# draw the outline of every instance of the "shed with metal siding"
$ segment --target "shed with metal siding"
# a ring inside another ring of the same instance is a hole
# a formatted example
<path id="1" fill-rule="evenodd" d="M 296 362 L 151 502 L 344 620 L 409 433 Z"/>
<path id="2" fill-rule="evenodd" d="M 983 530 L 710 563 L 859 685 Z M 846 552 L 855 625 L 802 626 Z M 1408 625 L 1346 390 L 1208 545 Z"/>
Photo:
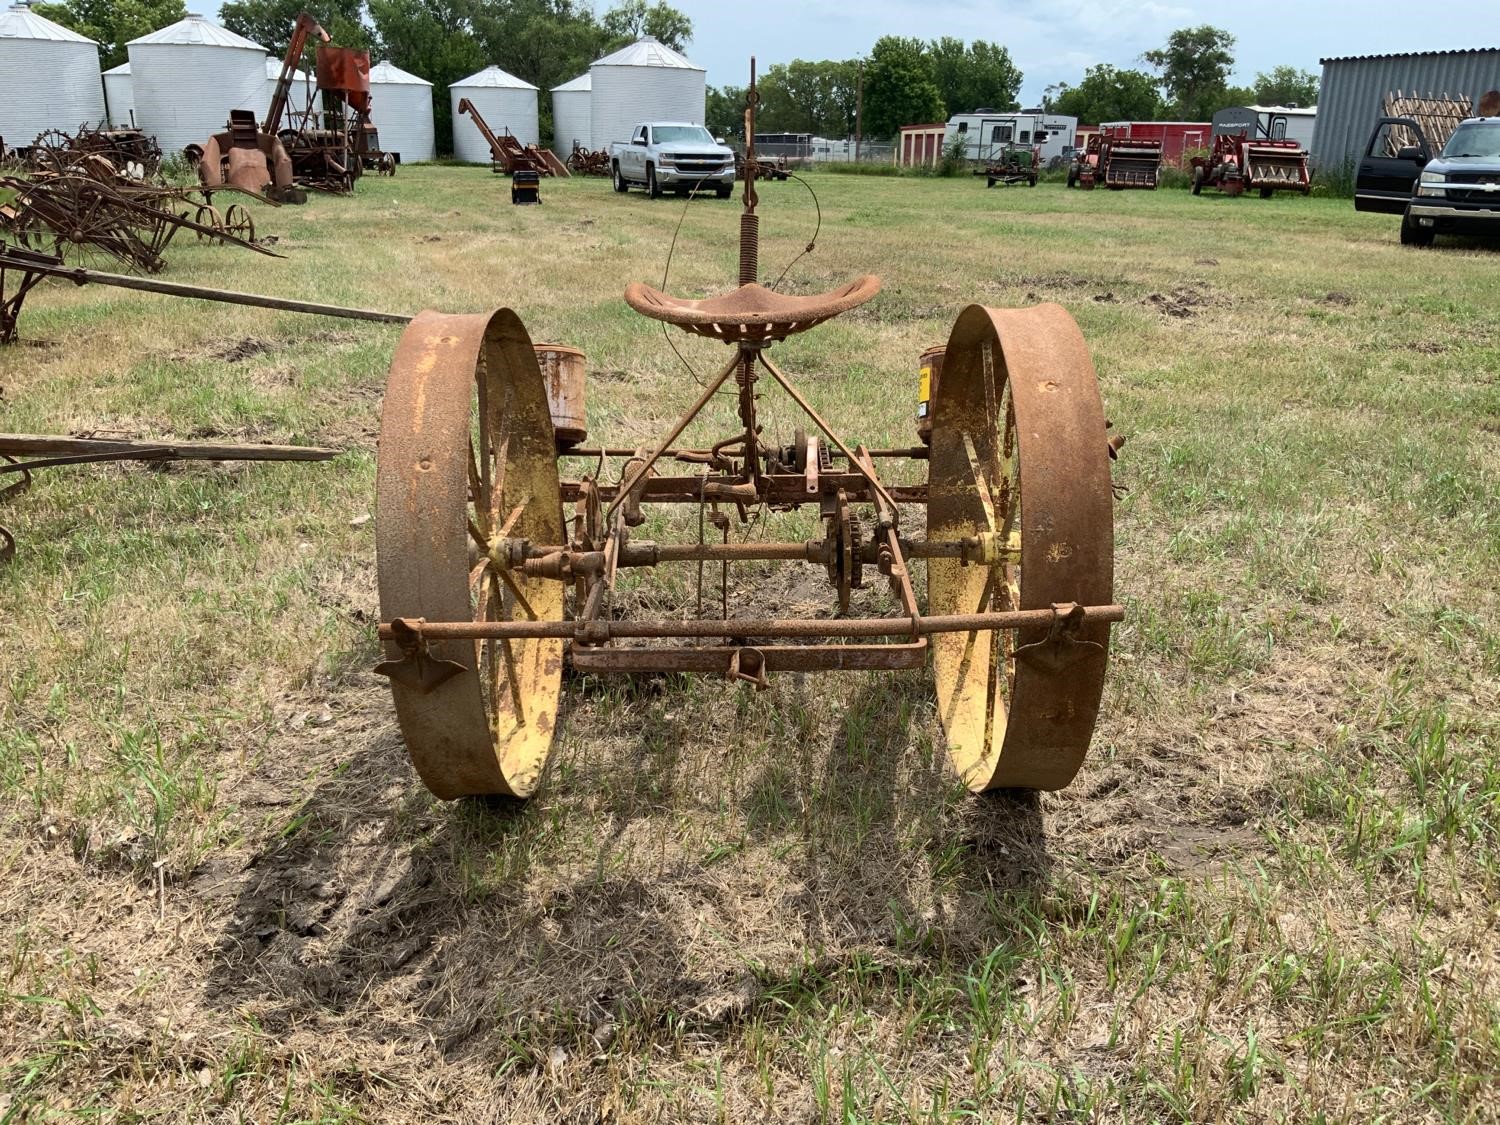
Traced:
<path id="1" fill-rule="evenodd" d="M 592 86 L 591 73 L 585 73 L 552 89 L 553 115 L 553 146 L 564 159 L 570 154 L 575 143 L 589 148 L 591 141 Z"/>
<path id="2" fill-rule="evenodd" d="M 636 123 L 655 120 L 704 124 L 706 119 L 706 71 L 649 35 L 632 44 L 594 62 L 590 67 L 591 93 L 590 148 L 607 148 L 611 143 L 628 140 Z"/>
<path id="3" fill-rule="evenodd" d="M 455 158 L 470 163 L 489 163 L 491 156 L 488 144 L 472 121 L 458 114 L 459 101 L 466 98 L 477 108 L 492 132 L 499 137 L 507 131 L 525 145 L 537 143 L 539 131 L 538 110 L 538 88 L 493 65 L 453 84 L 449 87 L 452 106 Z"/>
<path id="4" fill-rule="evenodd" d="M 4 87 L 0 94 L 0 135 L 9 147 L 28 146 L 43 131 L 55 128 L 73 132 L 81 125 L 97 126 L 107 118 L 97 43 L 33 12 L 22 3 L 0 12 L 0 75 L 4 75 Z"/>
<path id="5" fill-rule="evenodd" d="M 114 127 L 127 128 L 133 124 L 133 112 L 134 106 L 130 65 L 128 61 L 103 72 L 102 76 L 109 123 Z"/>
<path id="6" fill-rule="evenodd" d="M 155 136 L 163 152 L 171 155 L 190 143 L 201 144 L 211 134 L 224 130 L 230 110 L 252 110 L 260 120 L 269 103 L 265 48 L 191 13 L 184 20 L 127 43 L 138 127 Z"/>
<path id="7" fill-rule="evenodd" d="M 1476 100 L 1486 92 L 1500 88 L 1500 47 L 1462 50 L 1328 58 L 1320 59 L 1322 69 L 1316 126 L 1311 147 L 1311 160 L 1317 167 L 1333 170 L 1357 160 L 1381 112 L 1384 99 L 1396 89 L 1423 95 L 1465 95 Z"/>
<path id="8" fill-rule="evenodd" d="M 435 153 L 435 133 L 431 83 L 386 61 L 372 67 L 370 73 L 372 119 L 378 130 L 381 146 L 384 151 L 398 153 L 403 163 L 433 160 Z"/>
<path id="9" fill-rule="evenodd" d="M 288 114 L 304 114 L 310 105 L 314 113 L 321 114 L 322 108 L 321 93 L 312 77 L 306 70 L 298 69 L 294 75 L 288 101 Z M 268 111 L 283 65 L 283 59 L 268 56 L 265 60 L 266 85 L 265 103 L 259 116 L 262 120 Z M 289 127 L 290 121 L 283 121 L 283 128 Z M 319 120 L 313 124 L 322 124 Z"/>

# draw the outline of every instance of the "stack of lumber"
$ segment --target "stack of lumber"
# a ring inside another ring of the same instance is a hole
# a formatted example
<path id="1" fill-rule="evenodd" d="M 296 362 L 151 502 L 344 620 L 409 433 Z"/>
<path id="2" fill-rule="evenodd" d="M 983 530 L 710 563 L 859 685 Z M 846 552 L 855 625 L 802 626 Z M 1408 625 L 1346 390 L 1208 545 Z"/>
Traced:
<path id="1" fill-rule="evenodd" d="M 1382 115 L 1388 117 L 1406 117 L 1414 120 L 1420 125 L 1433 154 L 1443 147 L 1461 121 L 1474 115 L 1474 99 L 1468 95 L 1451 96 L 1445 93 L 1439 97 L 1431 94 L 1420 98 L 1416 93 L 1406 94 L 1398 90 L 1388 94 L 1383 102 Z M 1394 157 L 1402 146 L 1417 145 L 1417 138 L 1405 127 L 1390 129 L 1387 137 L 1388 155 Z"/>

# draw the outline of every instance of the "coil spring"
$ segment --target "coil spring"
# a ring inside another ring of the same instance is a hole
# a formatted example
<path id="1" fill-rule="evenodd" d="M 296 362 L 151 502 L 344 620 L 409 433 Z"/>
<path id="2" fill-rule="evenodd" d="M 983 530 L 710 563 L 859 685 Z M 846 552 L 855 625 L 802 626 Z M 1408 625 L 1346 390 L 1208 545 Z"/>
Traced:
<path id="1" fill-rule="evenodd" d="M 740 285 L 755 283 L 758 279 L 759 227 L 759 215 L 752 213 L 742 213 L 740 217 L 739 280 Z"/>

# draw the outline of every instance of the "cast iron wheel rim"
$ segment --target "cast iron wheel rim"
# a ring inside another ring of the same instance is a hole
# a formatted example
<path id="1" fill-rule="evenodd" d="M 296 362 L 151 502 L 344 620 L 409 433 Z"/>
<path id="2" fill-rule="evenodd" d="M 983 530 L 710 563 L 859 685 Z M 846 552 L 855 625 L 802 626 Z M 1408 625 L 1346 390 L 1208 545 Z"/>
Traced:
<path id="1" fill-rule="evenodd" d="M 499 569 L 479 543 L 510 536 L 545 544 L 566 542 L 553 431 L 541 374 L 527 332 L 512 310 L 455 316 L 425 311 L 404 331 L 393 362 L 382 414 L 377 481 L 377 570 L 382 619 L 421 618 L 432 621 L 535 619 L 557 621 L 563 618 L 563 584 Z M 514 641 L 445 641 L 431 644 L 430 657 L 460 664 L 463 669 L 425 694 L 392 679 L 397 718 L 415 768 L 428 788 L 441 799 L 478 795 L 528 796 L 535 789 L 551 748 L 560 697 L 564 642 L 558 638 Z M 396 661 L 403 653 L 389 642 L 386 655 Z"/>
<path id="2" fill-rule="evenodd" d="M 221 228 L 226 233 L 230 234 L 247 242 L 253 242 L 255 238 L 255 231 L 253 219 L 247 208 L 239 204 L 231 204 L 224 213 Z"/>
<path id="3" fill-rule="evenodd" d="M 932 559 L 927 562 L 928 611 L 935 615 L 996 609 L 1046 609 L 1057 603 L 1110 604 L 1113 594 L 1113 500 L 1102 405 L 1093 366 L 1078 326 L 1061 306 L 1049 304 L 1028 309 L 996 310 L 972 305 L 961 314 L 948 341 L 943 374 L 933 405 L 927 528 L 928 539 L 953 539 L 993 531 L 1001 553 L 995 566 L 963 565 L 956 559 Z M 1015 788 L 1058 789 L 1068 784 L 1082 764 L 1099 711 L 1110 626 L 1085 625 L 1073 640 L 1049 643 L 1047 627 L 1011 632 L 935 633 L 932 638 L 938 709 L 953 766 L 969 789 Z"/>

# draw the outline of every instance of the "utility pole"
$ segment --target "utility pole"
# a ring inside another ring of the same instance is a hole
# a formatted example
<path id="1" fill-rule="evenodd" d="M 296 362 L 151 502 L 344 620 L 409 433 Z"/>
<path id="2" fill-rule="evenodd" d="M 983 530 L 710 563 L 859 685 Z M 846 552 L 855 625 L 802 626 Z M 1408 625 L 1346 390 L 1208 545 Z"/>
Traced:
<path id="1" fill-rule="evenodd" d="M 856 129 L 854 161 L 859 163 L 862 140 L 862 112 L 863 90 L 863 59 L 858 62 L 857 98 L 856 109 Z"/>

